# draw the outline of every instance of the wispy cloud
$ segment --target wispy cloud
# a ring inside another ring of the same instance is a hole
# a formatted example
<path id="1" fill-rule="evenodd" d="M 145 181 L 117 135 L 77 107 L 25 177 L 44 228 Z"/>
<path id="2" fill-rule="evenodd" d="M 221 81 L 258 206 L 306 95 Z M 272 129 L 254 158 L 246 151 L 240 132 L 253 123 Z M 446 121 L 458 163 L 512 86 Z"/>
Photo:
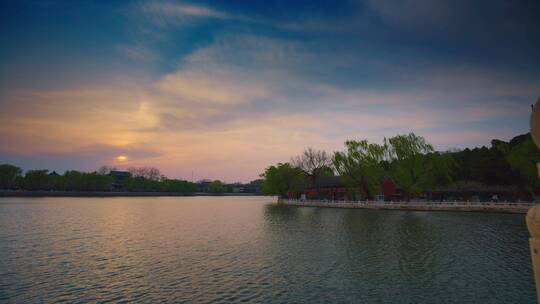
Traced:
<path id="1" fill-rule="evenodd" d="M 519 68 L 498 64 L 487 64 L 481 60 L 463 60 L 451 47 L 435 54 L 431 51 L 441 46 L 422 41 L 434 33 L 446 32 L 446 28 L 460 22 L 455 16 L 468 16 L 460 12 L 463 2 L 440 4 L 438 0 L 416 8 L 409 0 L 395 6 L 383 1 L 344 10 L 332 15 L 307 13 L 297 18 L 297 11 L 306 7 L 291 5 L 288 12 L 265 15 L 267 11 L 242 10 L 242 6 L 217 6 L 177 2 L 138 2 L 129 15 L 129 35 L 122 37 L 111 51 L 131 64 L 143 62 L 145 78 L 139 81 L 129 68 L 114 64 L 102 73 L 104 80 L 99 84 L 71 82 L 36 88 L 29 82 L 22 91 L 0 89 L 0 156 L 19 155 L 31 164 L 30 159 L 53 159 L 59 163 L 62 158 L 87 162 L 84 168 L 95 168 L 110 161 L 117 154 L 128 154 L 132 165 L 149 165 L 158 167 L 171 177 L 187 177 L 193 169 L 197 177 L 221 178 L 231 181 L 253 179 L 269 164 L 286 160 L 308 146 L 334 151 L 342 149 L 344 140 L 358 137 L 380 142 L 383 137 L 412 131 L 424 136 L 442 150 L 454 146 L 486 144 L 494 137 L 505 139 L 527 130 L 529 104 L 539 96 L 538 73 L 520 73 Z M 430 25 L 411 40 L 396 33 L 411 32 L 425 23 Z M 107 73 L 125 74 L 128 81 L 117 81 Z"/>
<path id="2" fill-rule="evenodd" d="M 179 71 L 175 73 L 165 76 L 158 82 L 156 86 L 160 93 L 167 94 L 183 103 L 193 103 L 198 106 L 202 106 L 215 104 L 224 105 L 232 105 L 246 103 L 255 99 L 268 97 L 270 93 L 264 84 L 253 82 L 249 80 L 248 75 L 243 80 L 239 77 L 227 71 L 216 71 L 212 74 Z"/>
<path id="3" fill-rule="evenodd" d="M 147 1 L 149 2 L 144 2 L 139 6 L 139 10 L 157 24 L 162 26 L 180 24 L 186 22 L 195 21 L 198 19 L 210 19 L 225 20 L 230 19 L 233 17 L 226 12 L 204 6 L 182 3 L 178 3 L 159 1 Z"/>
<path id="4" fill-rule="evenodd" d="M 139 44 L 132 45 L 126 44 L 119 44 L 117 47 L 117 51 L 133 60 L 138 61 L 151 61 L 159 59 L 159 53 L 149 47 Z"/>
<path id="5" fill-rule="evenodd" d="M 375 11 L 385 20 L 394 26 L 417 30 L 426 31 L 440 30 L 458 22 L 456 15 L 460 15 L 466 6 L 462 1 L 426 0 L 407 0 L 403 1 L 381 0 L 368 0 L 369 7 Z"/>
<path id="6" fill-rule="evenodd" d="M 149 13 L 154 13 L 174 18 L 182 18 L 187 16 L 192 17 L 213 18 L 222 19 L 226 19 L 230 18 L 229 14 L 218 10 L 212 9 L 208 7 L 188 4 L 165 2 L 151 1 L 143 4 L 142 6 L 142 10 Z"/>

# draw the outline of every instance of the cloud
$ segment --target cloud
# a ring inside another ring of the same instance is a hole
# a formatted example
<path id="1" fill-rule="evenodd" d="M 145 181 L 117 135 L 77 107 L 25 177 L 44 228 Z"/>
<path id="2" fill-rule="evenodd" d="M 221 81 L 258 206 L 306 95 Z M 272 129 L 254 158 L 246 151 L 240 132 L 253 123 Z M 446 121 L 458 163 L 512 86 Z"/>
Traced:
<path id="1" fill-rule="evenodd" d="M 138 61 L 142 60 L 143 61 L 151 61 L 159 59 L 159 54 L 155 51 L 148 47 L 141 45 L 118 44 L 117 51 L 133 60 Z"/>
<path id="2" fill-rule="evenodd" d="M 75 88 L 53 91 L 44 91 L 18 92 L 15 98 L 8 103 L 0 104 L 0 118 L 4 123 L 0 127 L 1 138 L 7 145 L 2 145 L 3 149 L 38 152 L 54 151 L 60 152 L 71 147 L 79 147 L 87 143 L 102 143 L 118 145 L 128 145 L 140 140 L 143 134 L 138 134 L 137 129 L 154 127 L 157 122 L 151 105 L 146 101 L 144 92 L 136 86 L 127 86 L 115 84 L 109 87 Z"/>
<path id="3" fill-rule="evenodd" d="M 255 99 L 268 97 L 270 93 L 264 84 L 251 82 L 247 77 L 240 77 L 226 71 L 216 71 L 211 74 L 206 74 L 195 72 L 189 72 L 179 71 L 175 73 L 165 76 L 158 82 L 156 86 L 160 93 L 169 95 L 182 103 L 193 103 L 199 106 L 211 104 L 226 105 L 232 105 L 245 103 Z"/>
<path id="4" fill-rule="evenodd" d="M 151 1 L 143 4 L 142 6 L 142 10 L 147 12 L 161 14 L 159 15 L 166 16 L 176 18 L 182 18 L 187 16 L 194 17 L 214 18 L 223 19 L 228 19 L 229 15 L 227 13 L 202 6 L 178 3 L 164 2 Z"/>
<path id="5" fill-rule="evenodd" d="M 147 1 L 149 2 L 144 2 L 138 7 L 140 12 L 141 12 L 155 24 L 160 26 L 175 25 L 194 21 L 198 19 L 204 19 L 227 20 L 233 17 L 227 13 L 204 6 L 181 3 L 177 3 L 157 1 Z"/>
<path id="6" fill-rule="evenodd" d="M 405 27 L 417 30 L 426 31 L 433 30 L 433 26 L 437 29 L 445 28 L 459 21 L 454 17 L 461 15 L 457 13 L 463 13 L 463 5 L 462 1 L 428 0 L 407 0 L 403 1 L 383 0 L 368 0 L 369 6 L 388 22 L 397 27 Z"/>
<path id="7" fill-rule="evenodd" d="M 513 136 L 523 127 L 501 123 L 509 119 L 527 121 L 529 96 L 536 93 L 538 88 L 535 78 L 523 79 L 497 70 L 465 65 L 456 66 L 427 60 L 398 64 L 375 53 L 326 46 L 319 41 L 226 32 L 216 35 L 211 42 L 185 56 L 175 68 L 149 81 L 119 83 L 114 81 L 96 86 L 84 85 L 56 90 L 34 90 L 15 92 L 0 102 L 0 154 L 17 155 L 25 159 L 61 159 L 61 157 L 84 160 L 85 168 L 96 167 L 122 153 L 131 156 L 131 165 L 155 166 L 171 177 L 189 178 L 193 169 L 196 177 L 218 178 L 233 181 L 254 179 L 269 164 L 287 160 L 308 146 L 331 151 L 342 149 L 344 139 L 365 138 L 374 141 L 399 133 L 416 132 L 443 149 L 465 143 L 487 142 L 493 137 Z M 184 11 L 177 14 L 200 18 L 209 11 Z M 476 125 L 488 122 L 494 130 L 483 130 Z"/>
<path id="8" fill-rule="evenodd" d="M 118 168 L 126 168 L 130 166 L 151 162 L 154 159 L 158 158 L 163 154 L 155 150 L 137 146 L 129 146 L 121 147 L 99 144 L 79 147 L 71 151 L 57 152 L 43 152 L 36 154 L 31 151 L 26 151 L 14 153 L 7 152 L 0 150 L 0 159 L 4 162 L 12 163 L 21 167 L 26 170 L 42 168 L 61 172 L 67 170 L 76 170 L 93 171 L 104 165 L 114 166 Z M 129 160 L 120 162 L 115 159 L 119 155 L 127 155 Z"/>

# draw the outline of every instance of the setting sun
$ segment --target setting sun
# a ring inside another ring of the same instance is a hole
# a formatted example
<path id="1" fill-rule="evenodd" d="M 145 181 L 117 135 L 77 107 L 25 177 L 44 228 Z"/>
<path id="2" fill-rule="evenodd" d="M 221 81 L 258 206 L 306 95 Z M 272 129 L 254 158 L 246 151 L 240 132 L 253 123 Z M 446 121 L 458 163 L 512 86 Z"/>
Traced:
<path id="1" fill-rule="evenodd" d="M 158 302 L 353 303 L 540 303 L 540 0 L 333 0 L 279 0 L 257 1 L 204 0 L 18 0 L 0 0 L 0 277 L 0 303 L 123 301 L 138 304 Z"/>
<path id="2" fill-rule="evenodd" d="M 127 161 L 128 159 L 128 157 L 124 155 L 120 155 L 116 157 L 116 160 L 119 161 Z"/>

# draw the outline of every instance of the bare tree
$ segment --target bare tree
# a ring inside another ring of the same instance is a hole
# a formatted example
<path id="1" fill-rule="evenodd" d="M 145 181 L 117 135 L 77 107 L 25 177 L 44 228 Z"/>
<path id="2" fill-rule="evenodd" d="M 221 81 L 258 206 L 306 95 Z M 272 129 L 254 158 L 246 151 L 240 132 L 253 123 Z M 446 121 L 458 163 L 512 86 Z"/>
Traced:
<path id="1" fill-rule="evenodd" d="M 150 180 L 158 181 L 164 177 L 160 172 L 159 169 L 151 167 L 138 167 L 140 168 L 135 167 L 131 167 L 127 169 L 128 173 L 129 171 L 133 177 L 141 177 Z"/>
<path id="2" fill-rule="evenodd" d="M 117 170 L 117 168 L 111 166 L 103 165 L 96 171 L 98 174 L 105 175 L 109 174 L 112 170 L 113 171 Z"/>
<path id="3" fill-rule="evenodd" d="M 333 173 L 331 168 L 332 164 L 332 158 L 323 150 L 315 150 L 311 148 L 306 149 L 302 154 L 292 158 L 290 163 L 295 167 L 299 168 L 303 172 L 313 185 L 316 189 L 318 197 L 320 195 L 320 191 L 319 178 L 324 175 L 331 174 Z"/>

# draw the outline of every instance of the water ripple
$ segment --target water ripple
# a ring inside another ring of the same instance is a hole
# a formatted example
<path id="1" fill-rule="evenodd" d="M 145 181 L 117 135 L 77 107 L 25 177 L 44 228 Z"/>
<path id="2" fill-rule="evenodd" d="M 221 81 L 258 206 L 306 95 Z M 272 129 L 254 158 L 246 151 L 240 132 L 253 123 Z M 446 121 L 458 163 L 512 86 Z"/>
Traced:
<path id="1" fill-rule="evenodd" d="M 0 303 L 89 303 L 365 303 L 535 303 L 535 293 L 528 251 L 527 234 L 522 216 L 499 214 L 384 211 L 304 208 L 269 204 L 266 198 L 197 197 L 193 198 L 100 198 L 0 199 Z"/>

